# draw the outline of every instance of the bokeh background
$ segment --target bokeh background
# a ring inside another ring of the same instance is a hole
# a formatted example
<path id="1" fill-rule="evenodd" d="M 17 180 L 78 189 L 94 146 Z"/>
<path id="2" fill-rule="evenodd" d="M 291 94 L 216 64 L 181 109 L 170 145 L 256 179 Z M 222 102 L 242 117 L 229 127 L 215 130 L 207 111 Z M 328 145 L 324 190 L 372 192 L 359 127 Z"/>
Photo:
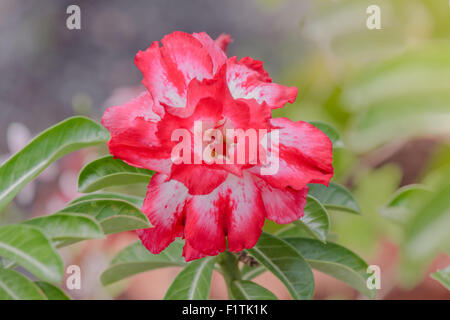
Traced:
<path id="1" fill-rule="evenodd" d="M 439 189 L 448 184 L 450 173 L 450 6 L 449 0 L 238 0 L 216 1 L 207 0 L 89 1 L 30 1 L 0 0 L 0 162 L 17 151 L 37 133 L 69 116 L 80 114 L 99 119 L 106 107 L 122 103 L 141 92 L 141 74 L 134 64 L 134 55 L 172 31 L 198 32 L 205 31 L 215 38 L 224 31 L 235 39 L 228 49 L 229 56 L 250 56 L 262 61 L 275 82 L 300 88 L 296 103 L 274 112 L 274 116 L 287 116 L 293 120 L 317 120 L 329 122 L 341 132 L 343 146 L 334 151 L 335 181 L 344 184 L 354 192 L 362 210 L 362 216 L 336 212 L 331 214 L 334 240 L 357 252 L 370 263 L 381 266 L 382 284 L 377 299 L 450 299 L 449 291 L 429 277 L 429 273 L 449 265 L 450 259 L 444 252 L 437 251 L 419 268 L 413 268 L 399 259 L 404 233 L 401 223 L 383 215 L 383 207 L 399 187 L 416 183 Z M 81 265 L 83 289 L 67 292 L 76 299 L 161 299 L 178 269 L 172 268 L 147 272 L 107 288 L 101 287 L 99 276 L 115 253 L 137 238 L 131 232 L 63 249 L 66 263 Z M 11 206 L 0 214 L 0 224 L 53 212 L 77 196 L 77 173 L 82 166 L 107 150 L 88 150 L 67 156 L 44 172 L 39 179 L 22 191 Z M 361 299 L 357 292 L 336 280 L 316 272 L 316 299 Z M 368 30 L 366 8 L 373 4 L 380 5 L 382 30 Z M 81 7 L 81 30 L 68 30 L 66 9 L 72 3 Z M 275 278 L 265 274 L 256 279 L 284 299 L 288 298 L 287 292 Z M 211 298 L 226 299 L 226 288 L 219 276 L 214 275 Z M 144 192 L 146 187 L 136 186 L 126 191 Z M 266 225 L 267 230 L 274 230 L 278 226 Z"/>

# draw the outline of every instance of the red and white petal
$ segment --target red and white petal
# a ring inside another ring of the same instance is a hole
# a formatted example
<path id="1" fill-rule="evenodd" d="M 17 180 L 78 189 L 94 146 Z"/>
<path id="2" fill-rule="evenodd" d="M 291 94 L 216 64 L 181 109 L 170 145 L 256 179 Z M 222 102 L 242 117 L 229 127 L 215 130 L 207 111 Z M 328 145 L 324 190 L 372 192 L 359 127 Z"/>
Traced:
<path id="1" fill-rule="evenodd" d="M 249 106 L 246 101 L 242 99 L 236 100 L 230 98 L 224 101 L 223 112 L 223 116 L 225 120 L 223 127 L 226 129 L 245 129 L 249 128 L 249 125 L 251 120 L 250 115 L 251 117 Z"/>
<path id="2" fill-rule="evenodd" d="M 308 186 L 298 191 L 291 188 L 279 189 L 273 187 L 260 178 L 254 177 L 255 180 L 258 187 L 261 192 L 261 196 L 266 210 L 266 218 L 280 224 L 288 224 L 301 218 L 304 214 L 304 208 L 306 204 L 308 191 Z"/>
<path id="3" fill-rule="evenodd" d="M 227 205 L 225 210 L 227 217 L 227 233 L 228 247 L 231 252 L 236 252 L 248 248 L 252 248 L 258 240 L 262 232 L 262 228 L 264 224 L 266 214 L 260 192 L 255 184 L 251 174 L 244 173 L 242 178 L 230 175 L 226 182 L 222 186 L 220 192 L 221 198 Z"/>
<path id="4" fill-rule="evenodd" d="M 110 153 L 131 165 L 158 171 L 166 172 L 170 172 L 170 150 L 164 147 L 156 134 L 160 117 L 152 111 L 154 105 L 151 95 L 146 92 L 124 105 L 108 108 L 105 112 L 102 119 L 102 124 L 111 132 L 111 139 L 108 143 Z"/>
<path id="5" fill-rule="evenodd" d="M 270 121 L 273 127 L 279 129 L 280 147 L 280 151 L 290 152 L 291 153 L 300 153 L 302 158 L 311 163 L 321 170 L 328 173 L 333 172 L 332 161 L 332 154 L 333 148 L 331 140 L 321 131 L 314 126 L 306 122 L 302 121 L 294 122 L 287 118 L 275 118 Z"/>
<path id="6" fill-rule="evenodd" d="M 308 183 L 318 183 L 328 185 L 329 182 L 333 175 L 332 158 L 332 143 L 328 137 L 317 128 L 305 122 L 293 122 L 288 119 L 283 118 L 271 119 L 271 122 L 274 127 L 269 135 L 276 136 L 275 130 L 277 130 L 279 137 L 278 147 L 275 142 L 274 149 L 270 146 L 266 146 L 268 152 L 274 159 L 269 165 L 275 169 L 269 174 L 262 173 L 262 165 L 252 167 L 248 171 L 262 178 L 274 187 L 283 189 L 287 187 L 291 187 L 298 191 L 305 188 Z"/>
<path id="7" fill-rule="evenodd" d="M 265 219 L 265 212 L 263 203 L 258 189 L 250 174 L 245 173 L 242 178 L 230 174 L 225 182 L 208 195 L 197 195 L 192 197 L 187 204 L 186 211 L 186 216 L 185 235 L 186 239 L 193 248 L 207 255 L 215 255 L 226 250 L 225 236 L 227 236 L 229 250 L 234 252 L 253 247 L 256 243 L 260 236 Z"/>
<path id="8" fill-rule="evenodd" d="M 213 62 L 208 50 L 204 47 L 202 43 L 192 35 L 184 32 L 176 31 L 166 36 L 161 40 L 163 47 L 163 54 L 167 64 L 173 63 L 176 67 L 183 75 L 185 79 L 185 83 L 188 84 L 192 79 L 196 79 L 200 80 L 213 77 Z"/>
<path id="9" fill-rule="evenodd" d="M 225 170 L 209 168 L 209 166 L 197 164 L 174 164 L 172 167 L 170 178 L 179 181 L 187 187 L 191 195 L 203 195 L 211 193 L 215 189 L 224 182 L 228 174 Z"/>
<path id="10" fill-rule="evenodd" d="M 164 145 L 156 135 L 157 129 L 157 124 L 151 121 L 147 121 L 143 118 L 139 117 L 132 121 L 131 125 L 125 130 L 111 135 L 111 139 L 108 143 L 109 151 L 116 158 L 121 159 L 132 166 L 144 168 L 160 172 L 169 173 L 172 165 L 169 146 Z"/>
<path id="11" fill-rule="evenodd" d="M 147 92 L 142 92 L 139 96 L 124 104 L 119 106 L 114 106 L 106 109 L 102 118 L 102 124 L 110 131 L 111 135 L 117 135 L 129 129 L 132 125 L 134 120 L 139 117 L 144 119 L 146 121 L 156 124 L 161 118 L 155 113 L 153 111 L 154 102 L 152 96 Z"/>
<path id="12" fill-rule="evenodd" d="M 191 116 L 196 109 L 199 102 L 203 99 L 209 98 L 221 102 L 225 100 L 227 96 L 231 96 L 228 90 L 225 79 L 226 71 L 226 65 L 223 65 L 216 74 L 213 79 L 202 79 L 204 80 L 193 79 L 189 84 L 187 90 L 187 98 L 186 107 L 182 108 L 168 106 L 165 106 L 166 111 L 172 115 L 184 118 Z"/>
<path id="13" fill-rule="evenodd" d="M 184 144 L 188 141 L 184 141 L 184 137 L 182 141 L 176 141 L 177 132 L 181 134 L 182 132 L 191 138 L 190 144 L 191 150 L 191 163 L 194 163 L 194 156 L 200 156 L 198 153 L 203 151 L 195 149 L 196 141 L 204 142 L 202 140 L 204 130 L 211 128 L 214 128 L 215 124 L 221 119 L 222 111 L 222 105 L 217 100 L 210 98 L 204 98 L 197 104 L 192 114 L 187 118 L 172 115 L 171 113 L 167 113 L 163 119 L 158 124 L 158 128 L 157 135 L 159 140 L 165 149 L 169 150 L 169 157 L 174 147 L 180 143 Z"/>
<path id="14" fill-rule="evenodd" d="M 178 227 L 171 230 L 166 229 L 157 227 L 152 228 L 136 230 L 137 235 L 147 250 L 154 254 L 158 254 L 170 245 L 174 241 L 176 237 L 181 237 L 183 234 L 183 229 L 178 228 Z"/>
<path id="15" fill-rule="evenodd" d="M 193 196 L 188 202 L 186 206 L 186 210 L 185 235 L 186 243 L 196 250 L 206 255 L 216 255 L 226 249 L 225 232 L 225 213 L 221 210 L 221 206 L 215 201 L 220 201 L 216 193 L 213 193 L 208 195 L 199 195 Z"/>
<path id="16" fill-rule="evenodd" d="M 290 187 L 296 190 L 300 190 L 306 187 L 310 183 L 317 183 L 327 185 L 334 174 L 331 172 L 323 172 L 305 162 L 289 155 L 289 157 L 281 152 L 278 163 L 278 168 L 272 164 L 274 173 L 267 174 L 261 173 L 262 166 L 255 166 L 247 170 L 263 179 L 274 187 L 283 189 L 287 187 Z"/>
<path id="17" fill-rule="evenodd" d="M 194 37 L 201 42 L 203 46 L 208 52 L 212 60 L 213 64 L 213 74 L 216 74 L 217 70 L 225 63 L 227 59 L 226 55 L 224 51 L 220 46 L 220 44 L 224 44 L 225 39 L 220 43 L 215 42 L 208 34 L 204 32 L 198 33 L 193 33 L 193 37 Z"/>
<path id="18" fill-rule="evenodd" d="M 188 197 L 188 190 L 184 185 L 174 180 L 169 180 L 167 175 L 157 173 L 151 179 L 143 206 L 142 210 L 147 216 L 154 227 L 152 228 L 137 230 L 138 235 L 145 247 L 152 253 L 157 254 L 166 248 L 175 238 L 183 235 L 183 225 L 185 210 L 185 204 Z"/>
<path id="19" fill-rule="evenodd" d="M 205 257 L 206 255 L 195 249 L 190 245 L 189 241 L 185 241 L 185 246 L 184 244 L 182 256 L 184 257 L 186 262 L 187 262 Z"/>
<path id="20" fill-rule="evenodd" d="M 287 102 L 292 103 L 295 101 L 298 90 L 294 87 L 289 87 L 273 83 L 267 72 L 264 70 L 262 62 L 248 57 L 243 58 L 237 62 L 236 56 L 227 60 L 227 80 L 232 96 L 236 99 L 240 98 L 249 99 L 254 99 L 259 103 L 265 102 L 272 108 L 282 108 Z"/>
<path id="21" fill-rule="evenodd" d="M 295 87 L 289 87 L 281 85 L 274 83 L 260 83 L 254 86 L 251 85 L 244 90 L 244 94 L 246 99 L 254 99 L 260 103 L 266 102 L 273 109 L 278 108 L 282 108 L 287 102 L 291 103 L 295 102 L 299 90 Z"/>
<path id="22" fill-rule="evenodd" d="M 170 174 L 172 165 L 173 164 L 169 152 L 162 148 L 156 148 L 122 144 L 120 136 L 116 139 L 112 139 L 108 144 L 110 153 L 116 158 L 123 160 L 126 163 L 132 166 L 151 170 L 162 173 Z"/>
<path id="23" fill-rule="evenodd" d="M 209 79 L 213 77 L 213 61 L 210 55 L 208 48 L 204 47 L 202 43 L 193 36 L 183 32 L 176 31 L 166 36 L 162 39 L 162 47 L 159 47 L 159 42 L 154 42 L 147 50 L 138 52 L 135 58 L 136 65 L 140 69 L 144 76 L 143 83 L 154 97 L 156 101 L 172 107 L 183 108 L 186 106 L 186 93 L 187 87 L 192 79 Z"/>
<path id="24" fill-rule="evenodd" d="M 152 178 L 148 187 L 148 190 L 144 201 L 142 210 L 148 217 L 150 222 L 155 226 L 167 228 L 170 228 L 181 221 L 186 199 L 188 198 L 188 189 L 182 184 L 174 180 L 169 179 L 167 175 L 156 173 Z"/>
<path id="25" fill-rule="evenodd" d="M 237 57 L 232 57 L 228 59 L 227 64 L 230 76 L 236 79 L 236 81 L 242 81 L 242 82 L 254 80 L 258 80 L 264 82 L 271 82 L 272 80 L 269 75 L 267 71 L 263 68 L 263 62 L 252 58 L 247 56 L 242 58 L 237 62 Z"/>
<path id="26" fill-rule="evenodd" d="M 257 130 L 261 129 L 265 129 L 269 130 L 271 126 L 270 124 L 270 120 L 272 117 L 272 112 L 270 107 L 264 102 L 258 104 L 256 100 L 245 100 L 241 99 L 240 101 L 245 101 L 249 108 L 250 119 L 249 123 L 249 127 Z"/>
<path id="27" fill-rule="evenodd" d="M 156 101 L 175 107 L 184 107 L 186 103 L 186 90 L 187 84 L 183 74 L 171 60 L 164 57 L 164 50 L 158 46 L 159 44 L 156 40 L 149 48 L 144 51 L 140 51 L 136 54 L 135 61 L 136 66 L 139 68 L 143 75 L 143 80 L 142 82 Z"/>
<path id="28" fill-rule="evenodd" d="M 233 40 L 230 35 L 223 33 L 217 37 L 215 41 L 218 46 L 226 53 L 228 46 Z"/>

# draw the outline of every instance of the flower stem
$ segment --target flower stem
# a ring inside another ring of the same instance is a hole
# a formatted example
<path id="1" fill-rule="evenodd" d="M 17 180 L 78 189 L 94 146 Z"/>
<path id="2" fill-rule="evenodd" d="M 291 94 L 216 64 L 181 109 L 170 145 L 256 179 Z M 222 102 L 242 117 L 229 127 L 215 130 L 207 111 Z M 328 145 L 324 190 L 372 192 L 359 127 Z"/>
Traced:
<path id="1" fill-rule="evenodd" d="M 226 251 L 219 255 L 217 261 L 221 272 L 225 280 L 227 286 L 229 298 L 232 299 L 231 285 L 233 281 L 241 279 L 241 273 L 238 266 L 238 260 L 236 256 L 228 251 Z"/>

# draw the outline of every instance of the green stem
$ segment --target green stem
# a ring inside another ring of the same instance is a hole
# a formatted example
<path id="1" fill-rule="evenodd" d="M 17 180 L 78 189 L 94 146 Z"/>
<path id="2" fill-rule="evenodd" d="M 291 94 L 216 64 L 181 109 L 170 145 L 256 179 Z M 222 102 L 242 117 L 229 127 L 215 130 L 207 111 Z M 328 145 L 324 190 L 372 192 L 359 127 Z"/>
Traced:
<path id="1" fill-rule="evenodd" d="M 230 252 L 226 251 L 219 255 L 217 261 L 221 272 L 225 280 L 227 286 L 229 298 L 232 299 L 231 287 L 231 283 L 236 280 L 241 280 L 241 273 L 238 266 L 238 260 L 236 256 Z"/>

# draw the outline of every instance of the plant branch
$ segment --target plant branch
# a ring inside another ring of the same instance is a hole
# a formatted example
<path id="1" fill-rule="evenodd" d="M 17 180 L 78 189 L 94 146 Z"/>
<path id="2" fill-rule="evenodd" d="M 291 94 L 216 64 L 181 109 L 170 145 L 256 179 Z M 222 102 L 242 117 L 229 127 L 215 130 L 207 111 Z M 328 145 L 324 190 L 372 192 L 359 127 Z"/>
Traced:
<path id="1" fill-rule="evenodd" d="M 226 251 L 219 255 L 217 260 L 219 267 L 219 269 L 225 280 L 227 286 L 229 298 L 232 299 L 231 286 L 232 282 L 236 280 L 241 280 L 241 273 L 238 266 L 238 260 L 236 256 L 230 252 Z"/>

